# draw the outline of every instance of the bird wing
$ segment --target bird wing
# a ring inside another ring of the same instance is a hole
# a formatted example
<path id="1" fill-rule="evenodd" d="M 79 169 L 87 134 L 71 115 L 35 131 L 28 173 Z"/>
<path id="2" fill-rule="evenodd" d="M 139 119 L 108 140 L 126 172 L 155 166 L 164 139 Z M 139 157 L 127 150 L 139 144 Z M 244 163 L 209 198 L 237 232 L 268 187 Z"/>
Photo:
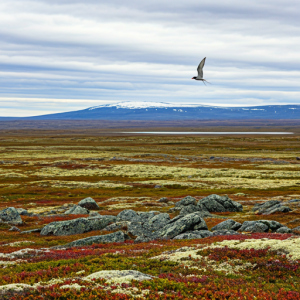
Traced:
<path id="1" fill-rule="evenodd" d="M 206 57 L 199 63 L 197 70 L 198 74 L 199 79 L 200 78 L 203 78 L 203 68 L 205 63 Z"/>

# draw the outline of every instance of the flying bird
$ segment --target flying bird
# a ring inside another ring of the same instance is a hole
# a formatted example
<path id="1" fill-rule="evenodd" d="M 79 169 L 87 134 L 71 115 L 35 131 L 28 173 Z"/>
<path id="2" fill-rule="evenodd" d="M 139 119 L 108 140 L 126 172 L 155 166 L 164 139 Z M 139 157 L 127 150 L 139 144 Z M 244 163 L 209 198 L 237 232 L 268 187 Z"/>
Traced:
<path id="1" fill-rule="evenodd" d="M 205 82 L 210 83 L 204 79 L 203 78 L 203 68 L 205 63 L 206 57 L 199 63 L 197 70 L 198 74 L 198 76 L 196 77 L 191 78 L 197 80 L 198 80 L 203 82 L 205 85 Z"/>

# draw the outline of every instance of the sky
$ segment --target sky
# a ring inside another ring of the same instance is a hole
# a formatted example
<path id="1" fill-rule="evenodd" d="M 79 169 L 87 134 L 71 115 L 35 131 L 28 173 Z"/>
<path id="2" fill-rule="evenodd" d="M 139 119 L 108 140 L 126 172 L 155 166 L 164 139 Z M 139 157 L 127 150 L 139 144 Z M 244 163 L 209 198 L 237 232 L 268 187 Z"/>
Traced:
<path id="1" fill-rule="evenodd" d="M 153 0 L 149 1 L 121 0 L 104 1 L 100 0 L 1 0 L 0 5 L 0 116 L 29 116 L 77 110 L 99 105 L 125 101 L 146 101 L 231 106 L 282 104 L 300 104 L 300 24 L 298 0 L 226 0 L 205 1 L 199 0 Z M 204 77 L 212 84 L 204 86 L 202 82 L 191 80 L 197 73 L 197 65 L 205 57 Z"/>

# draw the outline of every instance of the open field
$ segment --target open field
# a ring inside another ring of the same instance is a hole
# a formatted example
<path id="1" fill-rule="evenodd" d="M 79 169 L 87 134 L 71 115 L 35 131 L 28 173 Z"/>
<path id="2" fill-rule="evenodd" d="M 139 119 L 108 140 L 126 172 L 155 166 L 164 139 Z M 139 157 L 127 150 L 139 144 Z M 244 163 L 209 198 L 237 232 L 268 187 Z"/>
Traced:
<path id="1" fill-rule="evenodd" d="M 169 212 L 179 200 L 188 195 L 200 199 L 211 194 L 226 195 L 243 205 L 243 212 L 216 213 L 216 218 L 205 218 L 208 230 L 224 220 L 217 216 L 232 219 L 240 223 L 251 220 L 275 220 L 291 229 L 300 225 L 300 201 L 290 204 L 291 212 L 268 215 L 258 215 L 250 210 L 255 204 L 271 200 L 287 201 L 300 198 L 300 157 L 300 129 L 294 124 L 284 124 L 279 128 L 263 123 L 251 128 L 239 123 L 236 128 L 213 124 L 208 121 L 205 127 L 191 126 L 183 130 L 208 131 L 227 131 L 293 131 L 295 135 L 285 136 L 161 136 L 118 134 L 126 127 L 118 128 L 112 125 L 101 128 L 65 129 L 49 128 L 49 124 L 42 129 L 22 130 L 14 122 L 15 129 L 9 129 L 6 122 L 0 123 L 0 210 L 10 207 L 27 209 L 34 216 L 22 216 L 23 224 L 18 226 L 22 231 L 40 228 L 53 221 L 74 219 L 84 215 L 64 215 L 63 207 L 74 204 L 87 197 L 95 199 L 99 206 L 101 215 L 117 215 L 124 210 Z M 300 254 L 285 249 L 299 248 L 298 238 L 291 234 L 265 233 L 246 234 L 242 236 L 219 236 L 193 240 L 162 240 L 136 244 L 130 241 L 123 243 L 101 244 L 85 247 L 80 251 L 76 248 L 65 250 L 40 250 L 90 236 L 108 234 L 100 230 L 75 235 L 59 236 L 43 236 L 38 233 L 22 234 L 9 230 L 10 226 L 4 222 L 0 226 L 0 285 L 21 284 L 36 286 L 33 290 L 27 286 L 0 293 L 4 299 L 214 299 L 300 299 L 299 277 L 300 273 L 299 264 Z M 101 270 L 136 270 L 156 277 L 145 281 L 106 281 L 100 277 L 94 281 L 90 281 L 85 277 Z M 27 248 L 33 249 L 34 254 L 8 256 L 13 252 Z M 180 257 L 174 258 L 172 252 L 183 247 L 187 247 L 178 252 Z M 165 127 L 163 131 L 179 131 L 174 127 Z M 156 131 L 162 127 L 146 128 L 139 130 Z M 167 197 L 169 202 L 157 202 L 161 197 Z M 170 217 L 174 217 L 179 213 L 171 210 Z M 269 238 L 274 244 L 263 245 Z M 254 241 L 258 241 L 262 248 L 256 247 Z M 135 126 L 129 126 L 131 131 L 136 131 Z M 253 242 L 242 242 L 250 238 Z"/>

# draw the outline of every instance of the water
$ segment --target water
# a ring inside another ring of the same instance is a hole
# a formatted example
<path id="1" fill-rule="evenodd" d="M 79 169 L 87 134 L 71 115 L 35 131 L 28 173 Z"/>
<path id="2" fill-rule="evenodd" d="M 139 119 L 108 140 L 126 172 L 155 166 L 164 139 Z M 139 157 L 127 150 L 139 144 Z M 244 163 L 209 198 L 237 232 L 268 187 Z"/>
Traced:
<path id="1" fill-rule="evenodd" d="M 122 132 L 120 133 L 133 134 L 144 134 L 171 135 L 280 135 L 295 134 L 292 132 Z"/>

